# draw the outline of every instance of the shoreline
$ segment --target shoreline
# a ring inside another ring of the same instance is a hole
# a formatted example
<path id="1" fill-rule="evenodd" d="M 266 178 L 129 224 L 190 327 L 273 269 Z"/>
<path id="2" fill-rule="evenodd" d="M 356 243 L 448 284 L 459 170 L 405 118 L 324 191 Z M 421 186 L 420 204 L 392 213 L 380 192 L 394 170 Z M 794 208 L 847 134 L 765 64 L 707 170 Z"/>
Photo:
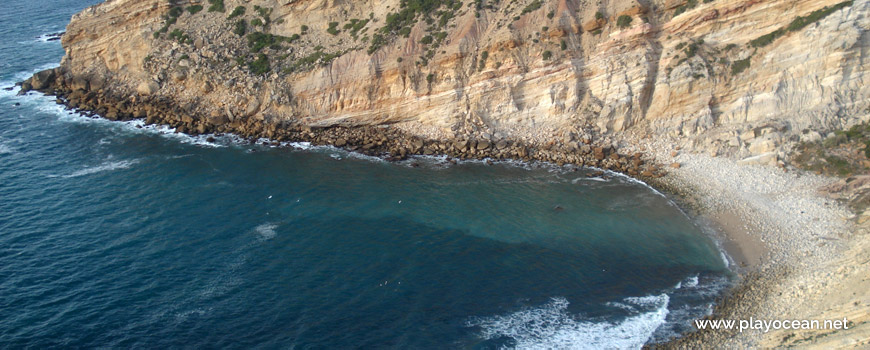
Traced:
<path id="1" fill-rule="evenodd" d="M 705 220 L 716 234 L 713 238 L 735 266 L 728 266 L 737 276 L 737 282 L 721 295 L 710 318 L 774 318 L 775 310 L 784 311 L 783 302 L 778 304 L 771 300 L 777 286 L 794 278 L 793 271 L 799 268 L 797 253 L 808 245 L 783 245 L 784 235 L 776 230 L 776 226 L 791 216 L 772 213 L 752 214 L 751 209 L 770 209 L 777 203 L 760 200 L 740 202 L 740 197 L 746 193 L 728 194 L 747 185 L 737 181 L 715 181 L 716 175 L 723 179 L 733 175 L 736 169 L 749 169 L 765 176 L 796 176 L 772 167 L 754 166 L 743 168 L 730 159 L 688 154 L 668 155 L 672 145 L 646 145 L 646 151 L 628 153 L 606 145 L 598 145 L 592 140 L 583 140 L 568 148 L 531 146 L 508 140 L 471 140 L 467 139 L 427 140 L 412 136 L 394 127 L 342 126 L 319 128 L 302 125 L 280 126 L 251 123 L 241 126 L 239 137 L 255 143 L 264 138 L 272 145 L 288 142 L 310 142 L 312 146 L 332 146 L 369 156 L 377 156 L 388 161 L 400 161 L 414 155 L 445 155 L 448 161 L 475 159 L 483 161 L 512 160 L 527 162 L 541 161 L 557 165 L 572 164 L 576 166 L 613 171 L 638 180 L 663 193 L 689 215 L 694 221 Z M 144 119 L 146 125 L 159 124 L 176 128 L 179 132 L 190 135 L 233 133 L 240 126 L 227 123 L 215 123 L 185 114 L 172 107 L 171 101 L 137 101 L 133 103 L 99 93 L 71 89 L 58 80 L 49 79 L 40 89 L 33 89 L 50 96 L 58 96 L 56 102 L 82 114 L 117 121 Z M 761 343 L 761 335 L 729 332 L 697 331 L 686 333 L 665 343 L 651 344 L 656 348 L 680 348 L 702 346 L 713 341 L 734 346 L 752 346 Z M 808 186 L 818 187 L 822 182 L 831 180 L 809 175 L 797 175 L 799 185 L 803 186 L 802 199 L 818 201 L 820 197 L 807 191 Z M 665 174 L 658 165 L 669 158 L 683 165 Z M 769 192 L 782 192 L 792 182 L 780 180 Z M 831 259 L 831 252 L 825 251 L 813 261 Z M 839 210 L 843 214 L 840 207 L 822 215 L 829 217 Z M 847 229 L 841 226 L 836 232 L 842 232 Z"/>
<path id="2" fill-rule="evenodd" d="M 735 285 L 723 294 L 707 320 L 745 320 L 751 318 L 758 320 L 819 319 L 818 305 L 827 299 L 861 294 L 854 288 L 839 289 L 832 287 L 845 276 L 840 256 L 851 254 L 853 245 L 867 245 L 851 233 L 855 230 L 850 218 L 854 217 L 845 207 L 817 193 L 817 188 L 838 180 L 800 171 L 789 172 L 781 168 L 739 165 L 733 160 L 696 154 L 668 155 L 663 145 L 646 145 L 661 159 L 679 161 L 683 166 L 670 172 L 667 177 L 655 180 L 657 187 L 664 188 L 693 213 L 692 217 L 704 217 L 710 220 L 719 232 L 724 247 L 738 264 L 735 268 L 738 278 Z M 799 332 L 787 330 L 773 330 L 768 333 L 757 331 L 699 330 L 651 347 L 669 349 L 704 348 L 713 343 L 726 348 L 801 346 L 826 348 L 832 345 L 817 342 L 819 335 L 832 331 L 814 330 Z M 838 335 L 849 337 L 854 333 L 842 331 Z"/>

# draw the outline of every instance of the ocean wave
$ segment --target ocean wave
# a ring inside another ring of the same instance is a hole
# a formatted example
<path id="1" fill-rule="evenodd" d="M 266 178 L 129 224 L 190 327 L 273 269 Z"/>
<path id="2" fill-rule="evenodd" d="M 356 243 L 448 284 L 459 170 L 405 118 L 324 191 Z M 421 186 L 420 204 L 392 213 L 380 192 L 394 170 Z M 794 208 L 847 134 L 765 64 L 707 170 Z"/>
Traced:
<path id="1" fill-rule="evenodd" d="M 277 234 L 276 230 L 278 225 L 271 223 L 265 223 L 257 226 L 254 230 L 260 239 L 264 240 L 268 240 L 274 238 Z"/>
<path id="2" fill-rule="evenodd" d="M 12 147 L 5 143 L 1 142 L 0 143 L 0 154 L 10 154 L 14 152 L 12 148 Z"/>
<path id="3" fill-rule="evenodd" d="M 35 39 L 39 42 L 46 42 L 44 43 L 53 42 L 59 42 L 61 38 L 65 32 L 61 31 L 59 32 L 51 32 L 43 34 Z"/>
<path id="4" fill-rule="evenodd" d="M 507 315 L 472 319 L 465 325 L 481 328 L 480 336 L 488 340 L 509 337 L 515 341 L 515 347 L 519 349 L 639 349 L 650 339 L 657 328 L 664 324 L 668 313 L 669 298 L 667 294 L 625 299 L 622 304 L 631 306 L 636 310 L 644 310 L 617 322 L 595 321 L 573 315 L 567 311 L 569 303 L 565 298 L 554 298 L 548 303 L 542 306 L 518 311 Z"/>
<path id="5" fill-rule="evenodd" d="M 88 167 L 74 172 L 68 175 L 60 176 L 66 178 L 72 178 L 89 175 L 102 172 L 115 170 L 122 169 L 127 169 L 139 162 L 140 161 L 135 159 L 133 160 L 126 160 L 109 162 L 105 162 L 97 166 L 92 167 Z M 49 176 L 52 177 L 57 177 L 55 176 Z"/>
<path id="6" fill-rule="evenodd" d="M 13 75 L 11 80 L 0 81 L 0 96 L 16 96 L 20 90 L 20 86 L 15 86 L 15 84 L 29 78 L 34 74 L 41 71 L 58 67 L 60 65 L 57 63 L 47 63 L 49 64 L 44 64 L 38 67 L 33 70 L 27 71 L 22 71 L 17 73 Z M 11 86 L 12 90 L 5 90 Z"/>

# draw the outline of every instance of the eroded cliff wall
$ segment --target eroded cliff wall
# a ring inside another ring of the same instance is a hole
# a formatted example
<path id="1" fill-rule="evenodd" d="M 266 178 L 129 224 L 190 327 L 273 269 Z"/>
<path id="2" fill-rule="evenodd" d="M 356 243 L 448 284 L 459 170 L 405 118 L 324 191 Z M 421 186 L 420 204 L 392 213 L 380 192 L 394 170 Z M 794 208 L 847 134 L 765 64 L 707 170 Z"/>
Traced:
<path id="1" fill-rule="evenodd" d="M 80 88 L 136 98 L 166 98 L 189 112 L 189 127 L 256 120 L 266 125 L 394 125 L 425 137 L 466 137 L 521 140 L 532 144 L 608 137 L 618 141 L 652 138 L 684 147 L 742 157 L 763 154 L 774 160 L 796 141 L 818 139 L 822 134 L 868 120 L 870 65 L 866 57 L 870 40 L 870 2 L 829 0 L 593 1 L 580 0 L 458 1 L 226 0 L 222 1 L 110 0 L 74 16 L 62 41 L 67 53 L 60 68 L 67 81 Z M 416 5 L 425 6 L 409 20 L 397 20 L 406 8 Z M 232 16 L 237 7 L 245 7 L 244 14 Z"/>

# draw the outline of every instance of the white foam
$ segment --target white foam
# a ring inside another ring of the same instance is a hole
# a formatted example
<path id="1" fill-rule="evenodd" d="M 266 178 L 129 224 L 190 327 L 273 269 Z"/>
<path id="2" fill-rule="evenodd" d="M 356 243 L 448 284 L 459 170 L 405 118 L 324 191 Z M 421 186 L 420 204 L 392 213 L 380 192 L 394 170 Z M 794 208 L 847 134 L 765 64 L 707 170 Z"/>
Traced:
<path id="1" fill-rule="evenodd" d="M 601 177 L 579 177 L 581 178 L 576 178 L 571 181 L 572 184 L 576 184 L 580 182 L 581 181 L 589 181 L 604 182 L 608 182 L 608 180 Z"/>
<path id="2" fill-rule="evenodd" d="M 64 178 L 71 178 L 89 175 L 101 172 L 107 171 L 111 171 L 121 169 L 127 169 L 139 162 L 139 160 L 135 159 L 133 160 L 125 160 L 119 161 L 105 162 L 97 166 L 91 167 L 86 167 L 83 169 L 74 172 L 68 175 L 61 176 Z M 58 177 L 56 176 L 48 176 L 51 177 Z"/>
<path id="3" fill-rule="evenodd" d="M 13 149 L 9 146 L 6 144 L 0 143 L 0 154 L 6 154 L 13 153 Z"/>
<path id="4" fill-rule="evenodd" d="M 699 283 L 699 279 L 697 275 L 689 277 L 685 280 L 685 286 L 688 288 L 692 288 L 697 287 Z"/>
<path id="5" fill-rule="evenodd" d="M 260 239 L 264 240 L 268 240 L 274 238 L 277 234 L 276 230 L 278 225 L 270 223 L 264 223 L 256 227 L 254 231 L 258 235 Z"/>
<path id="6" fill-rule="evenodd" d="M 0 82 L 0 91 L 2 91 L 2 95 L 15 96 L 20 91 L 20 87 L 14 85 L 17 83 L 29 78 L 36 73 L 44 70 L 49 69 L 55 68 L 59 66 L 57 62 L 53 63 L 44 64 L 30 71 L 24 71 L 16 73 L 13 77 L 11 81 L 4 81 Z M 13 90 L 9 91 L 6 91 L 5 88 L 12 87 L 14 86 Z"/>
<path id="7" fill-rule="evenodd" d="M 59 43 L 61 38 L 64 33 L 65 32 L 53 32 L 49 33 L 46 33 L 41 35 L 36 39 L 37 41 L 46 43 L 51 42 L 57 42 Z"/>
<path id="8" fill-rule="evenodd" d="M 649 340 L 657 328 L 664 323 L 668 313 L 669 296 L 663 295 L 635 298 L 626 298 L 625 303 L 639 303 L 644 305 L 635 305 L 642 308 L 653 306 L 654 310 L 641 312 L 614 323 L 602 321 L 598 322 L 570 314 L 567 310 L 569 303 L 565 298 L 554 298 L 548 303 L 540 307 L 521 310 L 508 315 L 473 319 L 468 322 L 467 326 L 481 328 L 481 338 L 494 339 L 502 337 L 509 337 L 515 340 L 517 349 L 639 349 Z"/>

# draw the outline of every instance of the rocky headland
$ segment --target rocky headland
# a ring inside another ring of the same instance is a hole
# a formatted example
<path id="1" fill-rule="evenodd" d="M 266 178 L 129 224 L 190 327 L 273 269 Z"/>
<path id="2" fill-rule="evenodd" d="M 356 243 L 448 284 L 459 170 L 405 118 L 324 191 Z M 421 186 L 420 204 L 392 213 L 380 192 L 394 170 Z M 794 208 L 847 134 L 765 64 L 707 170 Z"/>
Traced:
<path id="1" fill-rule="evenodd" d="M 417 155 L 445 154 L 453 158 L 536 160 L 614 170 L 638 177 L 680 196 L 687 207 L 721 225 L 724 240 L 733 240 L 744 280 L 718 307 L 712 318 L 850 318 L 853 327 L 845 331 L 699 332 L 661 346 L 693 348 L 719 343 L 746 346 L 850 347 L 870 344 L 870 287 L 866 279 L 870 258 L 866 236 L 870 182 L 864 175 L 870 167 L 870 83 L 870 1 L 720 0 L 518 0 L 354 0 L 107 0 L 74 16 L 61 40 L 66 54 L 58 68 L 40 72 L 20 84 L 23 92 L 34 90 L 57 96 L 60 104 L 112 120 L 144 119 L 148 124 L 165 124 L 189 134 L 233 133 L 253 140 L 306 141 L 396 159 Z"/>

